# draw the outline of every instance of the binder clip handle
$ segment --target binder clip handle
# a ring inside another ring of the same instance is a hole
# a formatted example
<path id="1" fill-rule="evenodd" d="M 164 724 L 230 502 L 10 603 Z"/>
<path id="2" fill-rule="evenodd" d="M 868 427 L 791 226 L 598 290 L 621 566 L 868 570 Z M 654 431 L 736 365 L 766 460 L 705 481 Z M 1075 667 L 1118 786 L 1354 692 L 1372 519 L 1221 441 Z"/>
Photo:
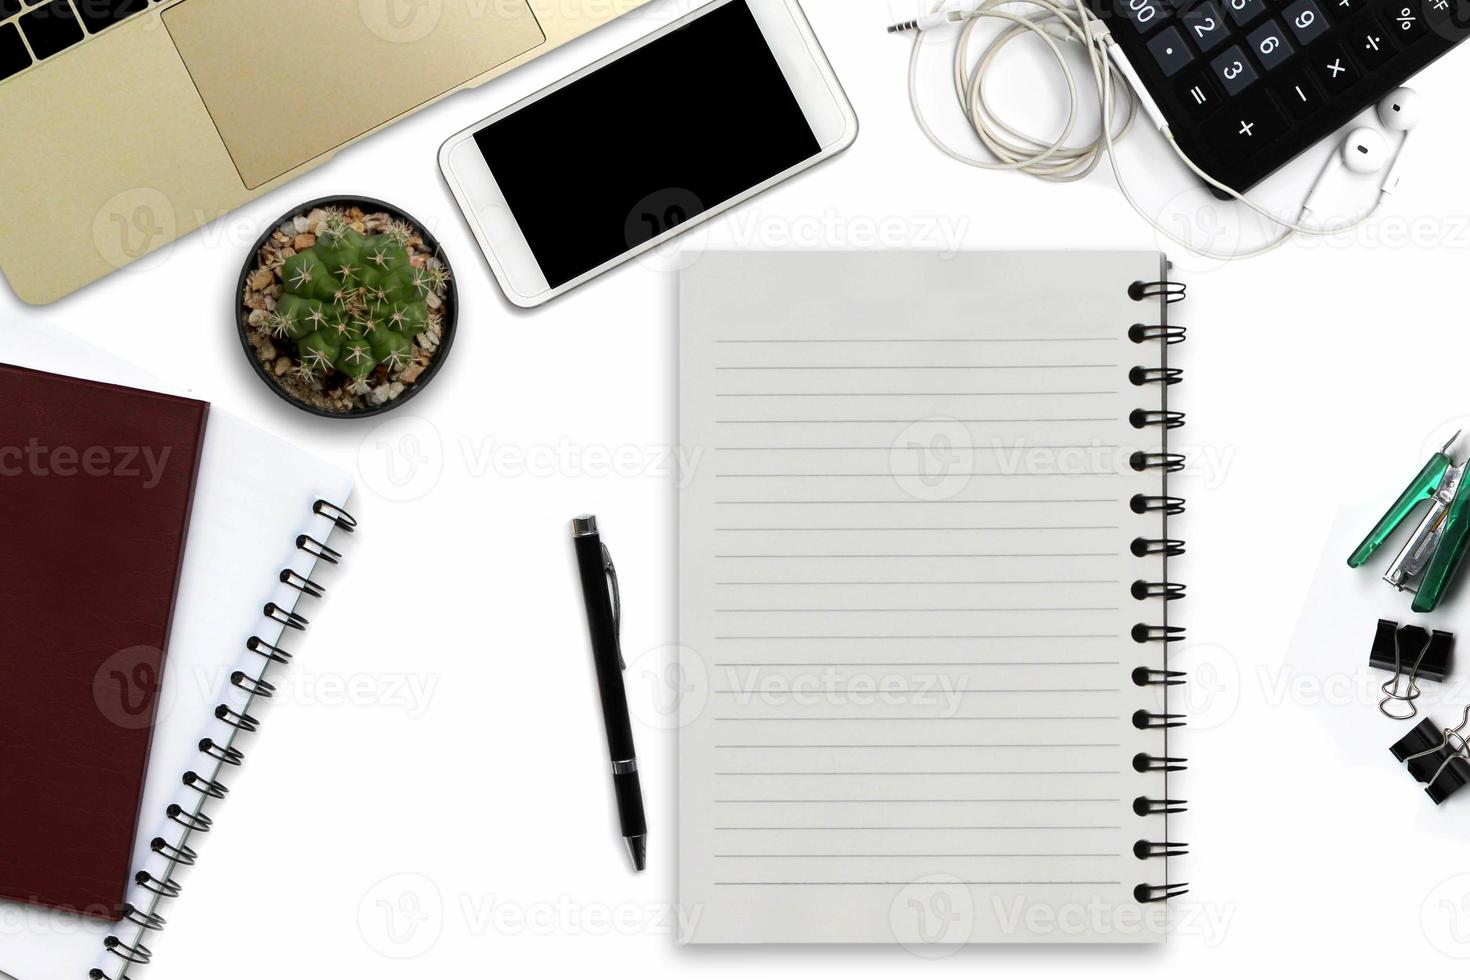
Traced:
<path id="1" fill-rule="evenodd" d="M 1394 629 L 1391 621 L 1380 620 L 1379 636 L 1384 632 L 1384 624 L 1388 624 L 1393 634 L 1392 640 L 1394 655 L 1393 676 L 1380 687 L 1385 696 L 1378 705 L 1381 714 L 1395 721 L 1411 720 L 1418 715 L 1418 709 L 1415 703 L 1422 693 L 1417 681 L 1420 669 L 1431 646 L 1431 635 L 1421 627 L 1410 626 Z M 1400 693 L 1400 679 L 1406 677 L 1403 652 L 1407 640 L 1413 656 L 1412 668 L 1408 669 L 1404 693 Z M 1390 710 L 1389 705 L 1398 702 L 1404 703 L 1403 714 Z M 1415 646 L 1418 652 L 1412 652 Z"/>

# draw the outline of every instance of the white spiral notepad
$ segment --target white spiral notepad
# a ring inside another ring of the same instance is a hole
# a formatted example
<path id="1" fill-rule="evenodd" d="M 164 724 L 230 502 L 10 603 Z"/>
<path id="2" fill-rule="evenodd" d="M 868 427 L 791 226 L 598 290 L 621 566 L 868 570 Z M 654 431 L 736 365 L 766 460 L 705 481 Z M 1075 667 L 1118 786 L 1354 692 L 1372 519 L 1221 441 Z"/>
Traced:
<path id="1" fill-rule="evenodd" d="M 700 463 L 680 499 L 680 892 L 682 943 L 896 942 L 900 943 L 1161 941 L 1165 898 L 1181 890 L 1169 867 L 1181 846 L 1172 843 L 1168 690 L 1183 679 L 1167 669 L 1170 600 L 1183 594 L 1166 567 L 1182 547 L 1167 526 L 1183 504 L 1168 493 L 1168 474 L 1182 464 L 1166 437 L 1183 418 L 1170 410 L 1167 348 L 1184 334 L 1169 318 L 1182 292 L 1159 253 L 706 253 L 681 275 L 681 448 Z"/>

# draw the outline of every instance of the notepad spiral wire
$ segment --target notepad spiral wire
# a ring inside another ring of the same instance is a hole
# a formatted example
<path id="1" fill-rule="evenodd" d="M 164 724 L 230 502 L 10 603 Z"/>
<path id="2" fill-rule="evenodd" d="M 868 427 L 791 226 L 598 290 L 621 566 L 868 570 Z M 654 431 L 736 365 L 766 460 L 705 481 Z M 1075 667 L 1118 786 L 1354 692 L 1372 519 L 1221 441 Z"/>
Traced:
<path id="1" fill-rule="evenodd" d="M 303 532 L 295 540 L 296 551 L 307 558 L 302 570 L 291 566 L 280 571 L 279 583 L 294 595 L 290 603 L 267 602 L 261 612 L 261 628 L 274 642 L 253 634 L 242 645 L 249 655 L 230 675 L 225 697 L 214 711 L 209 734 L 199 741 L 200 768 L 182 773 L 179 784 L 193 792 L 188 805 L 175 801 L 165 809 L 166 822 L 175 832 L 173 839 L 160 835 L 151 839 L 150 850 L 159 860 L 157 869 L 142 868 L 135 873 L 133 883 L 149 896 L 145 907 L 133 901 L 123 906 L 123 922 L 135 927 L 129 941 L 115 934 L 106 937 L 102 958 L 117 965 L 109 971 L 99 967 L 89 970 L 89 980 L 128 980 L 130 969 L 150 963 L 154 955 L 144 940 L 150 932 L 161 932 L 167 924 L 159 907 L 182 894 L 182 885 L 173 877 L 179 868 L 195 865 L 199 854 L 189 845 L 194 836 L 209 832 L 214 821 L 204 810 L 211 800 L 223 800 L 230 790 L 222 778 L 229 768 L 243 766 L 245 755 L 234 743 L 239 736 L 259 730 L 260 721 L 250 713 L 256 702 L 273 697 L 277 688 L 265 678 L 273 666 L 289 664 L 294 656 L 281 646 L 281 637 L 292 631 L 305 632 L 310 622 L 294 610 L 296 597 L 323 598 L 326 589 L 310 577 L 317 563 L 339 564 L 343 555 L 326 544 L 331 530 L 354 532 L 358 521 L 341 506 L 319 498 L 311 508 L 323 530 L 312 528 L 321 538 Z"/>
<path id="2" fill-rule="evenodd" d="M 1169 409 L 1168 389 L 1183 380 L 1183 370 L 1168 365 L 1168 348 L 1186 339 L 1185 327 L 1169 324 L 1167 314 L 1158 325 L 1133 324 L 1128 337 L 1135 344 L 1158 343 L 1161 363 L 1155 367 L 1136 366 L 1129 371 L 1129 382 L 1136 387 L 1157 386 L 1160 394 L 1159 408 L 1137 408 L 1130 413 L 1129 422 L 1137 430 L 1157 429 L 1161 437 L 1157 450 L 1139 450 L 1131 454 L 1128 465 L 1137 472 L 1158 471 L 1162 489 L 1158 495 L 1135 494 L 1129 504 L 1135 514 L 1157 513 L 1161 521 L 1161 538 L 1136 538 L 1130 548 L 1137 557 L 1158 556 L 1164 566 L 1162 581 L 1137 580 L 1130 589 L 1135 600 L 1161 599 L 1161 624 L 1139 623 L 1132 628 L 1132 639 L 1139 644 L 1160 644 L 1163 668 L 1141 666 L 1131 671 L 1132 682 L 1140 688 L 1157 687 L 1162 693 L 1162 711 L 1139 709 L 1131 718 L 1136 729 L 1160 731 L 1164 741 L 1163 754 L 1138 753 L 1131 762 L 1135 771 L 1163 773 L 1164 798 L 1138 796 L 1131 805 L 1137 817 L 1164 815 L 1165 840 L 1138 839 L 1133 847 L 1135 857 L 1141 861 L 1182 856 L 1187 845 L 1168 840 L 1168 815 L 1183 812 L 1185 801 L 1172 799 L 1168 790 L 1168 774 L 1185 769 L 1187 760 L 1169 755 L 1168 730 L 1184 725 L 1184 716 L 1169 711 L 1169 689 L 1185 683 L 1185 673 L 1169 669 L 1169 644 L 1184 640 L 1184 628 L 1169 623 L 1168 604 L 1185 596 L 1185 586 L 1169 580 L 1168 561 L 1184 553 L 1185 542 L 1169 535 L 1169 518 L 1184 513 L 1185 500 L 1169 493 L 1169 475 L 1184 469 L 1185 455 L 1170 450 L 1169 433 L 1185 424 L 1185 414 Z M 1128 294 L 1136 301 L 1161 300 L 1162 311 L 1185 298 L 1187 288 L 1183 283 L 1163 280 L 1132 283 Z M 1139 882 L 1133 889 L 1134 899 L 1141 903 L 1160 902 L 1186 893 L 1187 884 L 1166 883 Z"/>

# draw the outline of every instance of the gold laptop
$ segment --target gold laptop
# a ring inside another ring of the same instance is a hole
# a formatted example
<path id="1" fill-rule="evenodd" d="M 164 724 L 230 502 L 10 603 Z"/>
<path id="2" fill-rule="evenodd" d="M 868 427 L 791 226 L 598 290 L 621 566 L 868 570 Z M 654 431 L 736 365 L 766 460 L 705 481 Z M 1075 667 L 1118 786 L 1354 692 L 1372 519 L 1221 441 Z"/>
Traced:
<path id="1" fill-rule="evenodd" d="M 341 148 L 457 90 L 476 86 L 646 2 L 624 0 L 0 0 L 0 267 L 17 295 L 28 303 L 49 303 L 139 258 L 324 161 Z M 426 154 L 424 174 L 432 173 L 433 154 Z"/>

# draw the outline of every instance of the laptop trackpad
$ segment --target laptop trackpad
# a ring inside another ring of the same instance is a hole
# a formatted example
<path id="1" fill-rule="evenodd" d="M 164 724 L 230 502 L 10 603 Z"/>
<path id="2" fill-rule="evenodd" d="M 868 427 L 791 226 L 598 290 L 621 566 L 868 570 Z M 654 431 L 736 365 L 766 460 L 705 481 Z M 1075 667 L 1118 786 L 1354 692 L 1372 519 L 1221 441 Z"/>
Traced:
<path id="1" fill-rule="evenodd" d="M 247 187 L 255 188 L 544 43 L 545 37 L 526 0 L 188 0 L 165 11 L 163 20 Z"/>

